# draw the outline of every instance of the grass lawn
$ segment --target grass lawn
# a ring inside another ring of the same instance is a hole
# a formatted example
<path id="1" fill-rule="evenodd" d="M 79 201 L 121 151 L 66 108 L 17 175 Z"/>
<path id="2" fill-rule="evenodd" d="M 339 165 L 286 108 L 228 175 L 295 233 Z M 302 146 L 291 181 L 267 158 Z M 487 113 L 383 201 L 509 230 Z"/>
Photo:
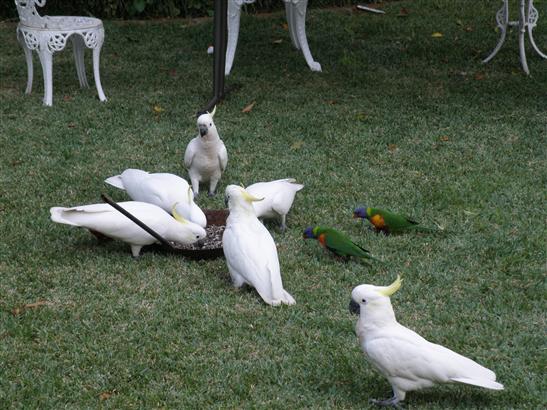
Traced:
<path id="1" fill-rule="evenodd" d="M 102 54 L 102 83 L 109 102 L 99 103 L 94 88 L 79 90 L 71 50 L 54 55 L 54 107 L 42 107 L 43 88 L 40 64 L 35 57 L 35 92 L 25 97 L 26 71 L 23 52 L 15 40 L 15 22 L 0 22 L 1 61 L 0 66 L 0 230 L 0 408 L 372 408 L 367 399 L 391 396 L 390 384 L 365 361 L 354 332 L 355 317 L 347 312 L 351 289 L 360 283 L 390 284 L 399 272 L 404 278 L 403 288 L 391 299 L 399 321 L 426 337 L 467 356 L 494 370 L 506 391 L 494 392 L 462 385 L 443 386 L 407 395 L 408 408 L 543 408 L 546 403 L 545 296 L 547 64 L 528 48 L 531 76 L 524 75 L 519 66 L 516 29 L 491 64 L 479 64 L 497 43 L 494 17 L 501 1 L 419 0 L 385 3 L 385 16 L 342 9 L 309 9 L 307 23 L 311 50 L 324 72 L 310 73 L 301 54 L 292 48 L 282 12 L 264 16 L 243 16 L 235 65 L 226 85 L 233 90 L 218 108 L 215 121 L 229 152 L 228 167 L 215 198 L 200 196 L 199 204 L 206 208 L 221 208 L 226 185 L 293 177 L 307 186 L 296 197 L 285 235 L 269 224 L 278 247 L 284 285 L 297 301 L 296 306 L 272 308 L 264 304 L 253 289 L 233 290 L 224 259 L 197 262 L 166 253 L 145 252 L 138 261 L 131 258 L 128 245 L 115 241 L 100 246 L 88 232 L 50 222 L 49 207 L 99 202 L 102 191 L 121 201 L 127 196 L 102 182 L 128 167 L 183 175 L 182 158 L 187 142 L 197 134 L 194 114 L 211 98 L 212 57 L 206 54 L 212 31 L 211 19 L 105 23 L 106 39 Z M 351 217 L 355 205 L 379 206 L 409 214 L 428 225 L 446 226 L 448 234 L 376 235 Z M 301 240 L 303 228 L 319 223 L 338 227 L 387 263 L 339 262 L 322 252 L 317 242 Z M 539 47 L 547 51 L 547 1 L 535 2 L 541 16 L 534 36 Z M 88 78 L 93 81 L 88 52 Z M 250 113 L 241 110 L 255 101 Z M 408 16 L 397 16 L 406 7 Z"/>

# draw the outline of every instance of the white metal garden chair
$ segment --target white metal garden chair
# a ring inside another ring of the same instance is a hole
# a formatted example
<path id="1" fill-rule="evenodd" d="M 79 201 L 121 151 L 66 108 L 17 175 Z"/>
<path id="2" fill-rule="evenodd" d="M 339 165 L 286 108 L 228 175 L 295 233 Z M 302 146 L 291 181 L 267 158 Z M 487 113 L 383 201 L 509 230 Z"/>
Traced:
<path id="1" fill-rule="evenodd" d="M 298 49 L 301 50 L 308 65 L 312 71 L 321 71 L 321 65 L 313 59 L 307 41 L 305 24 L 306 12 L 308 0 L 283 0 L 285 4 L 286 13 L 289 30 L 293 45 Z M 239 32 L 241 8 L 243 4 L 253 3 L 255 0 L 228 0 L 228 35 L 226 56 L 225 73 L 227 76 L 230 72 L 232 67 L 237 46 Z"/>
<path id="2" fill-rule="evenodd" d="M 26 59 L 28 74 L 26 94 L 31 94 L 33 79 L 33 64 L 32 51 L 35 50 L 38 54 L 42 66 L 44 81 L 44 105 L 52 106 L 52 73 L 53 53 L 64 49 L 69 38 L 72 42 L 78 78 L 81 87 L 89 87 L 86 76 L 84 61 L 84 53 L 85 47 L 93 49 L 93 68 L 96 87 L 100 101 L 107 101 L 101 85 L 99 69 L 100 52 L 104 39 L 104 30 L 102 21 L 96 18 L 75 16 L 39 16 L 35 6 L 43 7 L 47 0 L 15 0 L 19 16 L 20 22 L 17 27 L 17 38 L 24 51 Z"/>

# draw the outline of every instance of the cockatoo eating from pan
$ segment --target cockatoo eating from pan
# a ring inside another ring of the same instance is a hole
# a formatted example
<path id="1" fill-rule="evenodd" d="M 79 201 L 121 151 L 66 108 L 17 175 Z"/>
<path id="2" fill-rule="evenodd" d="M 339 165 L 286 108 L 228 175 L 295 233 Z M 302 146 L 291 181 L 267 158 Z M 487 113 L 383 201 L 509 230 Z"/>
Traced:
<path id="1" fill-rule="evenodd" d="M 134 257 L 138 257 L 143 246 L 156 243 L 157 239 L 110 205 L 99 203 L 68 208 L 62 207 L 51 207 L 50 212 L 52 221 L 59 223 L 86 228 L 93 232 L 98 232 L 108 237 L 120 240 L 129 244 Z M 158 206 L 143 202 L 129 201 L 117 203 L 124 209 L 160 235 L 166 240 L 182 244 L 191 244 L 205 238 L 206 232 L 202 227 L 186 220 L 173 209 L 174 218 Z"/>
<path id="2" fill-rule="evenodd" d="M 293 203 L 296 193 L 305 187 L 303 185 L 295 183 L 295 179 L 290 178 L 264 182 L 259 182 L 246 187 L 246 191 L 251 195 L 260 198 L 264 198 L 264 200 L 258 202 L 254 202 L 253 204 L 257 217 L 261 219 L 280 218 L 280 227 L 283 232 L 286 228 L 286 217 Z"/>
<path id="3" fill-rule="evenodd" d="M 385 400 L 372 400 L 378 405 L 398 407 L 398 403 L 404 400 L 407 392 L 429 387 L 439 383 L 448 383 L 455 382 L 469 384 L 494 390 L 501 390 L 505 387 L 496 381 L 495 373 L 472 360 L 438 344 L 431 343 L 413 331 L 403 326 L 397 322 L 391 303 L 390 298 L 400 287 L 402 282 L 399 276 L 390 286 L 360 285 L 353 289 L 351 296 L 350 311 L 360 315 L 355 328 L 362 350 L 367 358 L 390 382 L 394 394 L 392 398 Z"/>
<path id="4" fill-rule="evenodd" d="M 213 117 L 216 111 L 216 106 L 212 113 L 206 113 L 199 116 L 197 120 L 199 135 L 191 140 L 186 149 L 184 156 L 184 166 L 188 171 L 194 194 L 198 195 L 200 182 L 204 183 L 209 182 L 209 195 L 215 195 L 217 185 L 222 175 L 226 168 L 228 160 L 227 150 L 223 142 L 220 138 L 215 125 L 213 121 Z"/>
<path id="5" fill-rule="evenodd" d="M 249 194 L 244 188 L 234 185 L 229 185 L 225 192 L 225 199 L 229 208 L 229 214 L 223 237 L 223 247 L 226 260 L 233 284 L 237 288 L 247 284 L 255 288 L 266 304 L 274 305 L 286 304 L 291 305 L 295 303 L 294 298 L 283 288 L 277 251 L 273 238 L 265 227 L 257 218 L 252 203 L 262 200 Z"/>
<path id="6" fill-rule="evenodd" d="M 168 173 L 149 173 L 145 171 L 137 169 L 126 169 L 122 174 L 107 178 L 105 182 L 118 188 L 126 191 L 132 200 L 151 203 L 156 205 L 168 212 L 171 212 L 173 205 L 177 203 L 176 212 L 186 219 L 197 224 L 205 229 L 207 221 L 204 213 L 194 201 L 192 190 L 186 180 L 176 175 Z"/>

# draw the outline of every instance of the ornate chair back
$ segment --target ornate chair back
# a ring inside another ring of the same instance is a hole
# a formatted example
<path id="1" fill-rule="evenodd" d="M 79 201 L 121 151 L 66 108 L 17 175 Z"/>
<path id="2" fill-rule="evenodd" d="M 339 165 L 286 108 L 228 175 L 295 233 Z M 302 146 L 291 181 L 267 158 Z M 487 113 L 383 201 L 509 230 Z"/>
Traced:
<path id="1" fill-rule="evenodd" d="M 44 27 L 44 18 L 40 16 L 36 9 L 36 5 L 40 7 L 44 6 L 47 0 L 15 0 L 16 5 L 19 17 L 21 23 L 29 27 Z"/>

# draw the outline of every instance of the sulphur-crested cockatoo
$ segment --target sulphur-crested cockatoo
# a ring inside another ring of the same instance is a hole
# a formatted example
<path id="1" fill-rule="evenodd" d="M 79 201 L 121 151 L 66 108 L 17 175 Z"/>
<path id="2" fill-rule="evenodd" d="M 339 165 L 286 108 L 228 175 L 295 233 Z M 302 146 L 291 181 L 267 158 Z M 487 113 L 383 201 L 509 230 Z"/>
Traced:
<path id="1" fill-rule="evenodd" d="M 118 188 L 125 190 L 134 201 L 139 201 L 151 203 L 156 205 L 168 212 L 171 212 L 173 205 L 177 203 L 176 212 L 186 219 L 199 225 L 204 228 L 207 223 L 206 217 L 204 213 L 194 201 L 192 190 L 186 180 L 176 175 L 168 173 L 149 173 L 145 171 L 137 169 L 126 169 L 122 174 L 107 178 L 105 182 Z"/>
<path id="2" fill-rule="evenodd" d="M 211 114 L 207 113 L 200 115 L 197 120 L 199 135 L 191 140 L 186 149 L 184 156 L 184 166 L 188 171 L 194 194 L 198 195 L 200 182 L 204 183 L 209 182 L 209 195 L 214 195 L 216 191 L 216 187 L 219 180 L 227 165 L 228 157 L 226 148 L 223 142 L 220 138 L 215 125 L 213 121 L 213 117 L 216 111 L 216 106 Z"/>
<path id="3" fill-rule="evenodd" d="M 407 392 L 433 386 L 438 383 L 460 382 L 495 390 L 503 390 L 503 385 L 497 382 L 495 373 L 472 360 L 442 346 L 428 341 L 413 331 L 403 326 L 396 321 L 390 298 L 401 286 L 402 280 L 398 276 L 396 281 L 389 286 L 360 285 L 353 289 L 351 296 L 350 311 L 360 315 L 356 325 L 356 332 L 359 338 L 361 347 L 367 358 L 391 383 L 394 395 L 390 400 L 373 400 L 375 404 L 396 406 L 399 402 L 403 401 Z"/>
<path id="4" fill-rule="evenodd" d="M 254 202 L 253 204 L 257 217 L 261 219 L 280 218 L 281 222 L 280 228 L 283 232 L 286 228 L 286 217 L 293 203 L 296 193 L 305 187 L 299 183 L 298 185 L 294 179 L 290 178 L 288 179 L 283 179 L 267 182 L 259 182 L 246 187 L 246 191 L 251 195 L 260 198 L 264 198 L 264 200 L 258 202 Z"/>
<path id="5" fill-rule="evenodd" d="M 234 286 L 238 288 L 246 284 L 254 287 L 262 298 L 267 304 L 274 305 L 286 304 L 291 305 L 295 303 L 293 297 L 283 288 L 277 251 L 273 238 L 265 227 L 256 217 L 252 204 L 261 199 L 251 196 L 241 187 L 234 185 L 229 185 L 226 189 L 225 199 L 229 208 L 229 214 L 223 237 L 223 247 L 228 267 Z"/>
<path id="6" fill-rule="evenodd" d="M 155 243 L 158 240 L 110 205 L 99 203 L 68 208 L 60 207 L 52 207 L 50 211 L 52 221 L 59 223 L 81 227 L 100 233 L 108 237 L 126 242 L 131 246 L 132 256 L 138 257 L 143 246 Z M 160 235 L 167 240 L 183 244 L 191 244 L 206 237 L 206 232 L 202 227 L 186 220 L 174 211 L 175 218 L 156 205 L 143 202 L 128 201 L 117 203 L 123 208 Z"/>

